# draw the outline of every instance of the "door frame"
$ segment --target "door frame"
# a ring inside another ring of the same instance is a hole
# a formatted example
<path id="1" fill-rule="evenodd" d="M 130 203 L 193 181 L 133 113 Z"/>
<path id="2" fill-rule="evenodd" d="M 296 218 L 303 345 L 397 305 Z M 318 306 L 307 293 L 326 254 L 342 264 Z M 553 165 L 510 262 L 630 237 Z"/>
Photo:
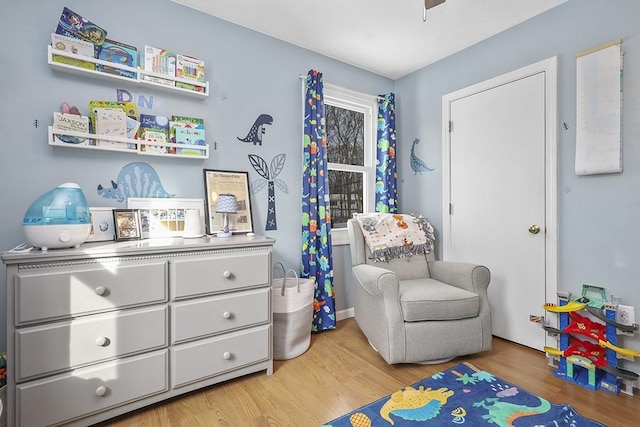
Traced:
<path id="1" fill-rule="evenodd" d="M 443 250 L 443 260 L 451 260 L 452 243 L 451 238 L 451 218 L 449 212 L 449 208 L 451 201 L 450 187 L 451 183 L 450 169 L 451 153 L 450 149 L 451 135 L 449 131 L 450 115 L 450 105 L 453 101 L 537 74 L 544 73 L 545 79 L 545 220 L 546 224 L 545 241 L 545 292 L 546 298 L 553 298 L 553 301 L 544 301 L 556 303 L 556 294 L 558 290 L 558 271 L 557 210 L 557 57 L 552 57 L 442 96 L 442 100 L 443 180 L 443 234 L 442 238 Z M 552 313 L 546 313 L 541 306 L 539 315 L 545 316 L 548 324 L 555 324 L 557 316 Z M 545 340 L 549 344 L 549 336 Z"/>

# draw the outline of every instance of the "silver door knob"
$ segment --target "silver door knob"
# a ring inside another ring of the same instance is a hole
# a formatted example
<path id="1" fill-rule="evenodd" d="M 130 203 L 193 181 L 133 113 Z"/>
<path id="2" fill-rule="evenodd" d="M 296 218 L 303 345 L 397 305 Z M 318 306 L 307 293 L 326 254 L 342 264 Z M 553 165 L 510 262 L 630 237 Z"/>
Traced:
<path id="1" fill-rule="evenodd" d="M 534 224 L 528 228 L 528 231 L 532 234 L 537 234 L 540 232 L 540 228 L 538 225 Z"/>

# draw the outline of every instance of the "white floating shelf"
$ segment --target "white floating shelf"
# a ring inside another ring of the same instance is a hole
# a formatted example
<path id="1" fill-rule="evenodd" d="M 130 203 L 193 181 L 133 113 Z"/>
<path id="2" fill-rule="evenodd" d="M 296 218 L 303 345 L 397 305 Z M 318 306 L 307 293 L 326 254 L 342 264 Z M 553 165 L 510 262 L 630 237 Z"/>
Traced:
<path id="1" fill-rule="evenodd" d="M 150 72 L 140 68 L 135 68 L 86 56 L 71 53 L 54 49 L 51 45 L 48 45 L 48 63 L 54 70 L 101 79 L 122 81 L 134 85 L 149 86 L 155 89 L 163 90 L 180 93 L 182 95 L 200 98 L 205 98 L 209 96 L 209 82 L 199 83 L 192 80 Z M 73 59 L 92 63 L 96 65 L 103 65 L 108 67 L 136 73 L 136 78 L 131 78 L 109 73 L 59 62 L 53 60 L 53 55 L 57 55 Z M 150 77 L 155 77 L 196 86 L 200 87 L 204 90 L 201 92 L 180 87 L 167 85 L 153 81 L 145 80 L 145 76 Z"/>
<path id="2" fill-rule="evenodd" d="M 63 130 L 54 130 L 52 126 L 48 126 L 48 144 L 52 146 L 107 151 L 114 151 L 132 154 L 151 156 L 192 159 L 209 159 L 209 145 L 194 145 L 171 143 L 164 143 L 119 137 Z M 119 146 L 111 146 L 89 145 L 60 142 L 55 140 L 55 135 L 60 135 L 71 136 L 93 140 L 116 142 Z M 166 153 L 161 153 L 150 151 L 142 151 L 143 146 L 160 147 L 174 147 L 176 150 L 176 154 Z M 200 155 L 182 154 L 178 154 L 178 151 L 184 149 L 200 151 Z"/>

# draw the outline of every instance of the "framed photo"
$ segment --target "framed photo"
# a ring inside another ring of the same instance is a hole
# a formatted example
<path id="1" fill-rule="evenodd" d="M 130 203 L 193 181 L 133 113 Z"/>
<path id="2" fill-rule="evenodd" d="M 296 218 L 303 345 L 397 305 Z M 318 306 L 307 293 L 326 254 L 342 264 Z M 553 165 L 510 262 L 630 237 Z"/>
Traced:
<path id="1" fill-rule="evenodd" d="M 116 240 L 128 240 L 141 239 L 142 237 L 139 213 L 136 209 L 114 209 L 113 214 L 115 229 L 115 234 Z"/>
<path id="2" fill-rule="evenodd" d="M 244 233 L 253 232 L 252 216 L 249 186 L 249 172 L 204 169 L 204 178 L 205 200 L 207 234 L 213 234 L 223 229 L 223 215 L 216 213 L 216 205 L 219 194 L 231 194 L 236 196 L 236 201 L 237 214 L 228 214 L 229 224 L 229 231 L 233 233 Z"/>
<path id="3" fill-rule="evenodd" d="M 194 199 L 182 198 L 128 198 L 127 203 L 127 208 L 139 210 L 142 238 L 167 237 L 178 237 L 183 236 L 185 229 L 185 223 L 186 211 L 192 209 L 198 210 L 198 214 L 200 218 L 200 229 L 203 233 L 204 227 L 204 200 L 195 198 Z"/>
<path id="4" fill-rule="evenodd" d="M 91 221 L 91 232 L 87 242 L 108 241 L 114 240 L 115 236 L 113 210 L 113 208 L 107 207 L 90 207 L 89 209 Z"/>

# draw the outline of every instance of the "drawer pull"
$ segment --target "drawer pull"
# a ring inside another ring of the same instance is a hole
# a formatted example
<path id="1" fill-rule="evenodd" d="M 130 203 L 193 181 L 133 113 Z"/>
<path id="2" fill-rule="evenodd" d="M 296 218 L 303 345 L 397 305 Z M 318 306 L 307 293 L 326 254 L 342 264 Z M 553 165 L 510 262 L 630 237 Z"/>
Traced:
<path id="1" fill-rule="evenodd" d="M 102 286 L 99 286 L 95 288 L 95 293 L 100 296 L 104 296 L 106 292 L 106 288 Z"/>
<path id="2" fill-rule="evenodd" d="M 231 317 L 231 313 L 227 311 L 225 311 L 222 316 L 226 319 L 230 319 Z"/>
<path id="3" fill-rule="evenodd" d="M 231 272 L 229 271 L 224 271 L 223 273 L 223 277 L 228 278 L 232 277 L 231 276 Z"/>
<path id="4" fill-rule="evenodd" d="M 94 393 L 95 393 L 95 395 L 99 397 L 103 397 L 107 394 L 108 390 L 108 388 L 104 386 L 100 385 L 102 386 L 97 387 Z"/>
<path id="5" fill-rule="evenodd" d="M 100 337 L 96 339 L 95 342 L 96 345 L 101 347 L 105 347 L 109 346 L 111 341 L 110 340 L 108 337 Z"/>
<path id="6" fill-rule="evenodd" d="M 224 352 L 223 355 L 223 359 L 226 360 L 230 360 L 231 358 L 231 353 L 229 352 Z"/>

